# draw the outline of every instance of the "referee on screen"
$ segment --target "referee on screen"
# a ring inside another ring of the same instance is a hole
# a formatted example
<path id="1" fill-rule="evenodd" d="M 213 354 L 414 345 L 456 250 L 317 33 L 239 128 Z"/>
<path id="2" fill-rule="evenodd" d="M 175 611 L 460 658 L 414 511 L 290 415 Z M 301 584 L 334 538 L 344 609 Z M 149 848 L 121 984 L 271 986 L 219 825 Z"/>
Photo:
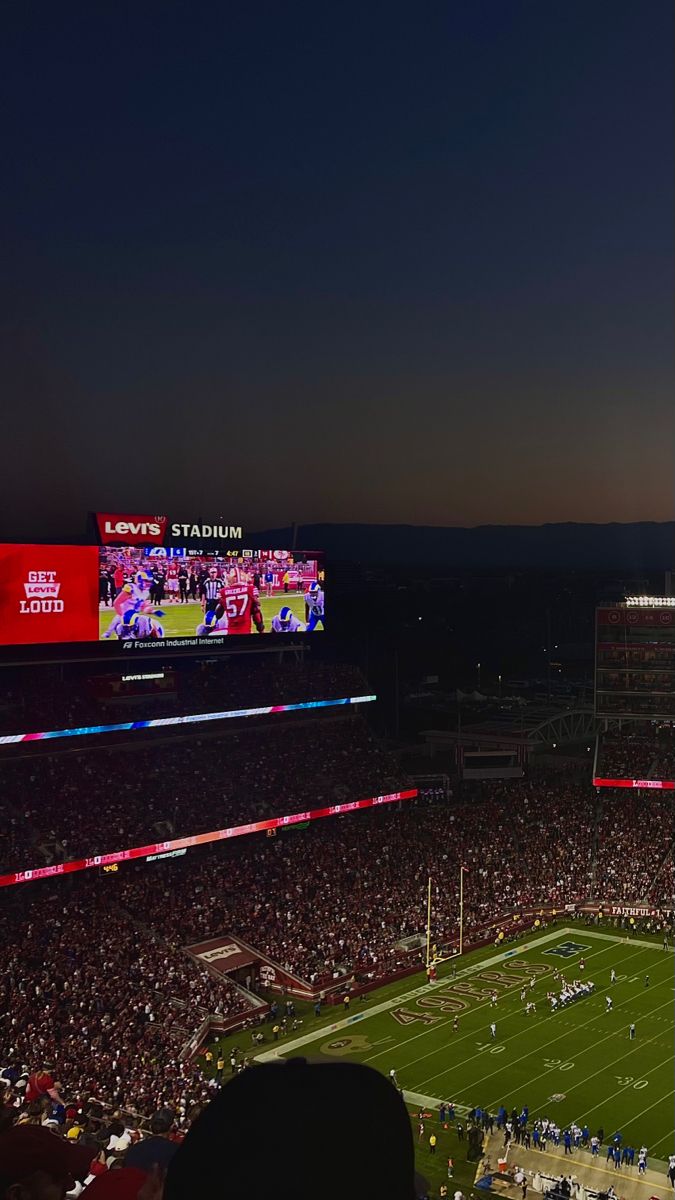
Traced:
<path id="1" fill-rule="evenodd" d="M 209 569 L 208 576 L 202 581 L 201 588 L 201 594 L 204 604 L 204 612 L 216 611 L 220 604 L 219 594 L 224 585 L 223 579 L 219 576 L 217 567 L 213 566 Z"/>

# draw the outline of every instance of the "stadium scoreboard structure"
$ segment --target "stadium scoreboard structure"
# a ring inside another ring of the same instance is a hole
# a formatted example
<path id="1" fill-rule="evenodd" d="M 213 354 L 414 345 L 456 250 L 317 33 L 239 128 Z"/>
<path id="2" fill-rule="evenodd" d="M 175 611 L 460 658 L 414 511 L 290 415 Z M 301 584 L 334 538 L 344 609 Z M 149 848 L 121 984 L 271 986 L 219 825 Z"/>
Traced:
<path id="1" fill-rule="evenodd" d="M 254 645 L 249 635 L 272 635 L 277 641 L 324 631 L 325 569 L 321 552 L 247 547 L 241 527 L 219 523 L 169 522 L 168 517 L 97 515 L 98 545 L 0 544 L 0 653 L 4 661 L 35 661 L 36 652 L 53 659 L 111 656 L 121 652 L 164 650 L 174 653 L 244 649 Z"/>
<path id="2" fill-rule="evenodd" d="M 595 668 L 595 713 L 598 718 L 645 720 L 675 720 L 675 597 L 635 596 L 617 604 L 600 606 L 596 610 Z"/>

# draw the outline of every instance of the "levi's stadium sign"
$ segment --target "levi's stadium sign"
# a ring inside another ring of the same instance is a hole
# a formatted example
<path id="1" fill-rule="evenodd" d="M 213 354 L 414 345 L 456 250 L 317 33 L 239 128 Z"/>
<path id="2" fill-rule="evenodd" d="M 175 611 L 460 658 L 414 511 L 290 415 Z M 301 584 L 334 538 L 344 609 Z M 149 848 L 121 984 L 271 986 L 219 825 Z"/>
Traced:
<path id="1" fill-rule="evenodd" d="M 100 542 L 105 545 L 112 544 L 121 544 L 134 546 L 163 545 L 167 539 L 179 539 L 183 542 L 206 541 L 240 541 L 243 535 L 241 526 L 233 526 L 218 520 L 212 523 L 170 522 L 168 517 L 154 515 L 95 513 Z"/>

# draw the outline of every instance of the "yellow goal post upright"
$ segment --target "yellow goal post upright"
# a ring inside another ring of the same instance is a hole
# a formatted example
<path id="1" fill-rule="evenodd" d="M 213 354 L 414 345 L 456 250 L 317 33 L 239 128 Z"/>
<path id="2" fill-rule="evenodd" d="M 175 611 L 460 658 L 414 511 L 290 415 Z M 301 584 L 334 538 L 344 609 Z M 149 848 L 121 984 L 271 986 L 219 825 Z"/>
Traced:
<path id="1" fill-rule="evenodd" d="M 459 880 L 459 927 L 458 950 L 445 956 L 438 954 L 436 944 L 432 945 L 431 938 L 432 892 L 432 876 L 428 877 L 427 902 L 426 941 L 426 971 L 428 975 L 431 968 L 442 964 L 462 955 L 463 951 L 464 913 L 464 877 L 469 868 L 461 864 Z"/>

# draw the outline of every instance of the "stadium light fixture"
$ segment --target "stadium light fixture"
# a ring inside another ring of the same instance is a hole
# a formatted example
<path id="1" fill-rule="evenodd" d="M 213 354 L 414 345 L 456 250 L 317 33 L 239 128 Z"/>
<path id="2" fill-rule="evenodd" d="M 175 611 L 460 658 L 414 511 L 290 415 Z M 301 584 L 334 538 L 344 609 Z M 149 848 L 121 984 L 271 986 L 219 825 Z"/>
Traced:
<path id="1" fill-rule="evenodd" d="M 641 595 L 639 596 L 630 596 L 625 598 L 625 603 L 627 607 L 675 607 L 675 596 L 660 597 L 656 596 Z"/>

